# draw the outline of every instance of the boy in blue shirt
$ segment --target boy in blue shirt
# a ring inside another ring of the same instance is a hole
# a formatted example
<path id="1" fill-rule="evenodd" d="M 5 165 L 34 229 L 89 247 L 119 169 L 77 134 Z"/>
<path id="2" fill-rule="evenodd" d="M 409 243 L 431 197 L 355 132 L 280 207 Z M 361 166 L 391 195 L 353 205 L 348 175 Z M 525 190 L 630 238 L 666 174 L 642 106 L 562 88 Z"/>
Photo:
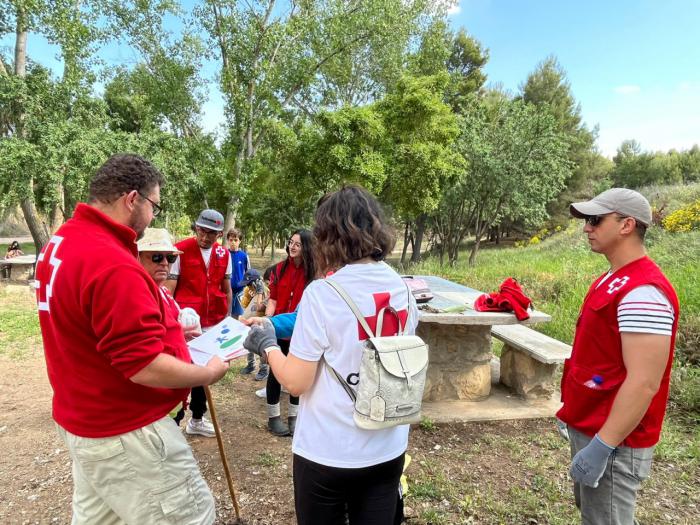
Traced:
<path id="1" fill-rule="evenodd" d="M 250 267 L 249 259 L 246 252 L 240 249 L 240 245 L 242 240 L 242 232 L 238 229 L 234 228 L 229 230 L 226 237 L 229 248 L 231 259 L 232 269 L 230 282 L 233 293 L 233 298 L 231 310 L 231 316 L 237 319 L 244 311 L 240 301 L 240 295 L 244 288 L 238 286 L 239 282 L 243 279 L 245 273 Z"/>

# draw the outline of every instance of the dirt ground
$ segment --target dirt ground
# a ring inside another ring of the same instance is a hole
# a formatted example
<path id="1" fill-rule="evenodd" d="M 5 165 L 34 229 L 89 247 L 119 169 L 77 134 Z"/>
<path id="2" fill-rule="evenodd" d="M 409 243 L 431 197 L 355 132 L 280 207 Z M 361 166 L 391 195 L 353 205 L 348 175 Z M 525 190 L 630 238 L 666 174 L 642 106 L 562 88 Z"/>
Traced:
<path id="1" fill-rule="evenodd" d="M 567 473 L 568 448 L 555 432 L 551 419 L 494 422 L 435 425 L 428 421 L 412 429 L 408 453 L 414 458 L 407 472 L 410 494 L 406 501 L 409 525 L 494 524 L 570 524 L 578 521 Z M 5 340 L 0 325 L 0 353 L 2 408 L 0 415 L 0 524 L 70 524 L 72 483 L 69 457 L 55 430 L 50 411 L 51 392 L 38 335 L 23 341 Z M 294 525 L 290 438 L 275 438 L 266 431 L 265 402 L 253 394 L 262 384 L 233 370 L 212 389 L 244 522 L 250 525 Z M 639 520 L 645 524 L 666 523 L 683 524 L 700 523 L 700 496 L 697 491 L 700 468 L 679 458 L 654 461 L 654 477 L 646 482 L 639 498 Z M 215 438 L 188 438 L 205 477 L 216 498 L 219 525 L 236 523 Z M 18 346 L 19 352 L 6 347 Z M 0 313 L 5 307 L 0 299 Z"/>

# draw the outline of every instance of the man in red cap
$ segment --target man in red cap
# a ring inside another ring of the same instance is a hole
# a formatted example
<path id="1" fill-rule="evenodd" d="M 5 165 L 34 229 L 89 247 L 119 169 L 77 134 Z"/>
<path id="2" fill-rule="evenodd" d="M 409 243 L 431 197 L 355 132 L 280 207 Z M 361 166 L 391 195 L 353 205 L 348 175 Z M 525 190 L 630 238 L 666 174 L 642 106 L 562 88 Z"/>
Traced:
<path id="1" fill-rule="evenodd" d="M 649 476 L 654 447 L 659 439 L 669 391 L 669 381 L 680 305 L 673 287 L 656 264 L 647 256 L 643 243 L 646 230 L 651 223 L 652 216 L 649 202 L 638 192 L 622 188 L 612 188 L 589 201 L 571 204 L 571 215 L 585 220 L 584 229 L 593 252 L 604 254 L 610 265 L 610 269 L 594 281 L 586 296 L 578 319 L 571 358 L 566 361 L 561 384 L 563 406 L 557 414 L 571 445 L 572 461 L 570 473 L 574 481 L 575 498 L 585 524 L 608 524 L 633 525 L 636 495 L 642 480 Z"/>
<path id="2" fill-rule="evenodd" d="M 176 244 L 177 249 L 183 252 L 171 268 L 166 287 L 170 290 L 178 304 L 183 308 L 193 308 L 200 317 L 201 325 L 204 330 L 222 321 L 229 313 L 232 301 L 232 292 L 230 280 L 232 265 L 229 251 L 216 241 L 222 236 L 224 217 L 217 210 L 207 209 L 201 212 L 194 225 L 195 236 L 184 240 Z M 190 408 L 192 416 L 186 427 L 186 433 L 212 437 L 216 436 L 212 423 L 203 417 L 207 409 L 204 389 L 196 387 L 192 389 Z"/>

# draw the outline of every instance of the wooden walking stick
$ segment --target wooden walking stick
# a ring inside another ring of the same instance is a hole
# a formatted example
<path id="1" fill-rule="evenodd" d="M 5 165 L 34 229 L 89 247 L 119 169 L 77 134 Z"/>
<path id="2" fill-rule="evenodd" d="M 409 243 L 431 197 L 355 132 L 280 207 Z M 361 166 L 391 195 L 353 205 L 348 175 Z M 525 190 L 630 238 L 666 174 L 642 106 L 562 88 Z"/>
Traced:
<path id="1" fill-rule="evenodd" d="M 223 464 L 229 490 L 232 500 L 237 520 L 240 521 L 240 511 L 228 463 L 224 448 L 224 446 L 218 421 L 212 395 L 209 386 L 204 386 L 205 392 L 209 407 L 211 417 L 214 427 L 220 456 Z"/>

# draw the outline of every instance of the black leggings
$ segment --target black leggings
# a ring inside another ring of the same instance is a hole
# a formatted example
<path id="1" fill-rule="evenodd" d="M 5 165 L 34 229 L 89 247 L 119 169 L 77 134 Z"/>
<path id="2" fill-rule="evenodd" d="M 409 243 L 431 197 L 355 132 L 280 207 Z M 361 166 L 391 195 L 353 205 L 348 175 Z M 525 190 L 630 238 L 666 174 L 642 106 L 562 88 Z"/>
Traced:
<path id="1" fill-rule="evenodd" d="M 349 518 L 350 525 L 392 525 L 397 517 L 397 503 L 399 499 L 399 485 L 404 463 L 404 453 L 398 457 L 385 463 L 363 468 L 340 468 L 324 466 L 297 455 L 293 455 L 293 472 L 296 514 L 298 525 L 345 525 L 346 513 Z"/>
<path id="2" fill-rule="evenodd" d="M 200 386 L 191 388 L 191 394 L 189 408 L 192 413 L 192 418 L 197 419 L 201 419 L 207 410 L 207 405 L 206 394 L 203 387 Z M 174 419 L 178 425 L 185 415 L 185 411 L 183 407 L 177 414 Z"/>
<path id="3" fill-rule="evenodd" d="M 270 366 L 266 387 L 266 394 L 267 404 L 272 405 L 276 404 L 280 402 L 281 386 L 275 377 Z M 282 353 L 286 356 L 289 352 L 290 341 L 278 339 L 277 341 L 281 349 Z M 295 405 L 299 405 L 299 398 L 290 395 L 290 404 Z"/>

